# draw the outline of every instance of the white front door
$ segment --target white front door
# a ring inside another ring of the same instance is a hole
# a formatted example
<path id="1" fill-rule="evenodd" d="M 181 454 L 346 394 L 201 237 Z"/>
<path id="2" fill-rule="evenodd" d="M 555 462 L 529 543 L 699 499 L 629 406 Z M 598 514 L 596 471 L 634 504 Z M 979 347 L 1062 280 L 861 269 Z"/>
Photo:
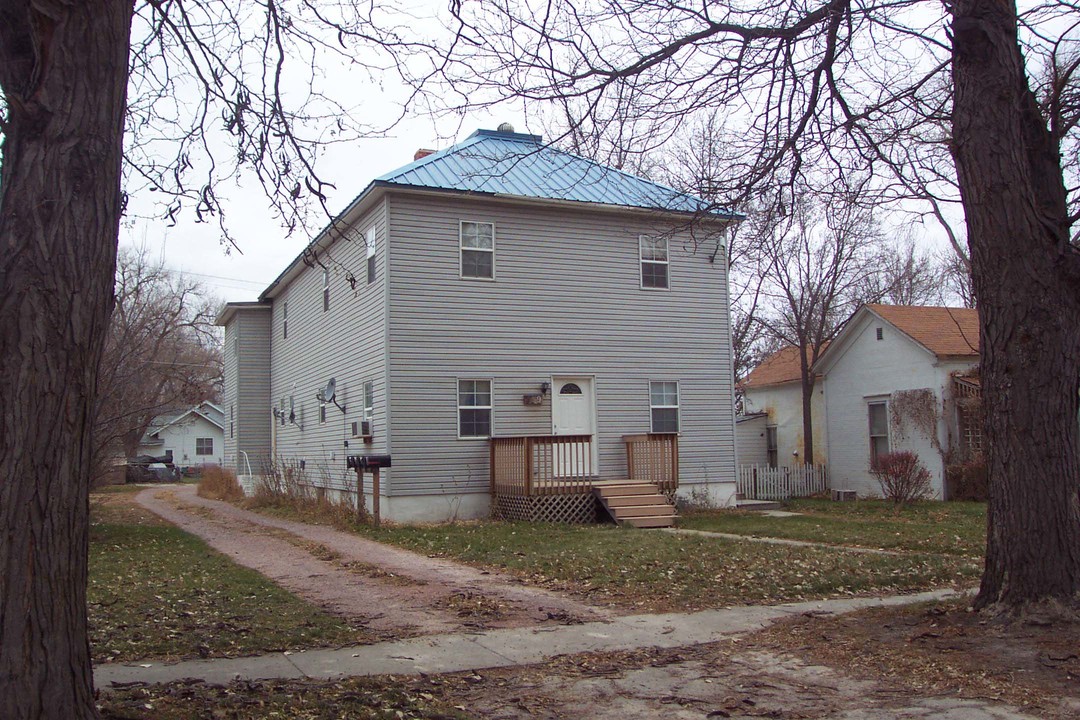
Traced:
<path id="1" fill-rule="evenodd" d="M 578 443 L 556 444 L 553 450 L 553 466 L 557 477 L 576 477 L 597 475 L 597 448 L 593 378 L 587 377 L 552 378 L 552 423 L 553 435 L 583 435 L 592 436 L 592 443 Z"/>

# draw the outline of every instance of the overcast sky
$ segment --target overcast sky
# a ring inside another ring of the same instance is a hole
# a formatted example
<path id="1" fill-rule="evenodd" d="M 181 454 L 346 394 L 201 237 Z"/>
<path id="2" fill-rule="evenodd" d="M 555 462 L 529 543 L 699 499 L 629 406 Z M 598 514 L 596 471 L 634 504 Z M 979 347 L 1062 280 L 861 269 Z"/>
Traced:
<path id="1" fill-rule="evenodd" d="M 229 226 L 241 251 L 224 247 L 220 241 L 220 231 L 215 223 L 196 224 L 191 213 L 185 214 L 174 228 L 163 220 L 127 220 L 121 228 L 120 243 L 122 247 L 145 246 L 154 256 L 163 258 L 167 265 L 198 280 L 223 301 L 253 301 L 300 252 L 310 239 L 310 235 L 298 231 L 289 237 L 273 217 L 261 188 L 251 181 L 248 187 L 231 186 L 223 189 L 228 199 Z M 437 139 L 455 131 L 457 120 L 449 120 L 442 127 L 427 118 L 405 121 L 392 137 L 358 141 L 353 148 L 335 147 L 332 154 L 321 158 L 318 168 L 324 178 L 337 187 L 329 192 L 328 206 L 335 213 L 341 212 L 373 179 L 411 162 L 418 148 L 444 149 L 451 142 Z M 508 111 L 497 117 L 482 117 L 464 123 L 456 141 L 461 141 L 477 128 L 494 129 L 502 122 L 510 121 L 518 132 L 541 132 L 525 127 L 522 119 Z M 326 222 L 315 221 L 320 228 Z"/>

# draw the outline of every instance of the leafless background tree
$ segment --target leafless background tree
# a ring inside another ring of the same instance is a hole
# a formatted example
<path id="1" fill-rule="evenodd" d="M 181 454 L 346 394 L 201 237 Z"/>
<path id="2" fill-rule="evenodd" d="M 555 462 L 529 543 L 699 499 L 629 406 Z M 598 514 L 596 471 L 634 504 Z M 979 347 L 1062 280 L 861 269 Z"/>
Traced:
<path id="1" fill-rule="evenodd" d="M 145 251 L 124 250 L 119 253 L 116 274 L 116 302 L 98 376 L 99 396 L 94 415 L 93 434 L 94 449 L 93 464 L 95 481 L 105 478 L 117 457 L 135 456 L 142 438 L 154 419 L 166 411 L 214 399 L 222 374 L 222 357 L 219 334 L 213 323 L 217 304 L 201 284 L 169 269 L 161 260 L 154 261 Z"/>

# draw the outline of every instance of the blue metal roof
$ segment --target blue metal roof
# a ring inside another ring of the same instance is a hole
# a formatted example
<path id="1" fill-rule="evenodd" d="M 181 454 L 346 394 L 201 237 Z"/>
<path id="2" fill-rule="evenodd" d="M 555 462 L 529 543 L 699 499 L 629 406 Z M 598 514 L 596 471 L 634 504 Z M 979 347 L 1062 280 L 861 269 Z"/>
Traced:
<path id="1" fill-rule="evenodd" d="M 544 144 L 538 135 L 486 130 L 477 130 L 466 140 L 447 149 L 434 153 L 378 178 L 374 183 L 476 193 L 593 203 L 681 212 L 706 212 L 722 216 L 732 216 L 730 212 L 717 209 L 704 200 Z"/>

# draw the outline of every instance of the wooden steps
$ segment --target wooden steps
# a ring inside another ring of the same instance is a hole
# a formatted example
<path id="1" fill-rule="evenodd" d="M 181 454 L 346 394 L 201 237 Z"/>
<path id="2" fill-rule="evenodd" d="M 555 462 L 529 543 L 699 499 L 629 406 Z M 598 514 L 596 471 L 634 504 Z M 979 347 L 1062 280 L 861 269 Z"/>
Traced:
<path id="1" fill-rule="evenodd" d="M 616 523 L 641 528 L 671 527 L 675 524 L 676 512 L 674 507 L 663 494 L 659 492 L 655 484 L 631 480 L 600 481 L 593 484 L 593 492 Z"/>

